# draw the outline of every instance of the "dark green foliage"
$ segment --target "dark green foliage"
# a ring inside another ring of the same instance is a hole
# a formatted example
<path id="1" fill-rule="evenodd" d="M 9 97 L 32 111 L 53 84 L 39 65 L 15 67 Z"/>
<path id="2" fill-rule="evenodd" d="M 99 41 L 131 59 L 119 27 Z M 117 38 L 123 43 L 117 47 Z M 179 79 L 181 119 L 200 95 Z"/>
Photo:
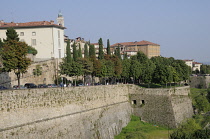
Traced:
<path id="1" fill-rule="evenodd" d="M 128 78 L 129 79 L 131 72 L 130 74 L 131 60 L 129 59 L 124 59 L 122 62 L 122 72 L 121 76 L 125 79 L 125 82 Z"/>
<path id="2" fill-rule="evenodd" d="M 107 40 L 107 55 L 111 55 L 110 46 L 110 42 L 108 38 Z"/>
<path id="3" fill-rule="evenodd" d="M 131 61 L 130 74 L 131 72 L 130 76 L 131 75 L 132 78 L 133 76 L 134 81 L 138 79 L 139 79 L 139 78 L 142 73 L 142 66 L 134 57 Z"/>
<path id="4" fill-rule="evenodd" d="M 98 60 L 94 59 L 93 62 L 93 69 L 92 76 L 101 77 L 102 77 L 102 62 L 101 62 Z"/>
<path id="5" fill-rule="evenodd" d="M 71 53 L 70 46 L 70 40 L 67 41 L 66 52 L 66 57 L 67 63 L 71 63 L 72 61 Z"/>
<path id="6" fill-rule="evenodd" d="M 109 77 L 113 77 L 114 75 L 114 63 L 110 60 L 103 60 L 101 61 L 102 63 L 102 67 L 101 71 L 102 73 L 102 77 L 106 77 L 104 78 Z"/>
<path id="7" fill-rule="evenodd" d="M 33 47 L 32 46 L 28 46 L 28 53 L 31 54 L 36 55 L 37 54 L 37 50 Z"/>
<path id="8" fill-rule="evenodd" d="M 119 45 L 116 50 L 116 54 L 115 54 L 120 60 L 121 58 L 120 49 Z"/>
<path id="9" fill-rule="evenodd" d="M 202 74 L 210 74 L 210 65 L 201 65 L 200 72 Z"/>
<path id="10" fill-rule="evenodd" d="M 168 71 L 167 66 L 163 65 L 157 65 L 154 71 L 153 77 L 153 81 L 154 83 L 165 84 L 168 82 Z"/>
<path id="11" fill-rule="evenodd" d="M 36 69 L 33 70 L 33 75 L 38 76 L 42 75 L 42 67 L 40 65 L 36 65 Z"/>
<path id="12" fill-rule="evenodd" d="M 98 59 L 103 59 L 104 57 L 103 46 L 103 42 L 101 37 L 98 41 L 99 46 L 99 50 Z"/>
<path id="13" fill-rule="evenodd" d="M 88 46 L 87 43 L 85 43 L 84 48 L 84 58 L 89 58 Z"/>
<path id="14" fill-rule="evenodd" d="M 75 41 L 73 44 L 73 60 L 76 61 L 78 57 L 78 52 L 77 51 Z"/>
<path id="15" fill-rule="evenodd" d="M 95 48 L 93 44 L 90 44 L 89 49 L 89 56 L 91 60 L 97 59 L 96 58 Z"/>
<path id="16" fill-rule="evenodd" d="M 210 118 L 209 114 L 201 114 L 203 115 L 196 114 L 198 115 L 194 115 L 194 117 L 190 119 L 188 119 L 188 121 L 179 126 L 179 128 L 174 131 L 170 136 L 171 139 L 209 139 L 210 137 L 210 129 L 204 129 L 209 122 L 210 122 Z M 207 101 L 206 97 L 207 91 L 206 89 L 201 89 L 191 88 L 191 95 L 193 102 L 194 107 L 196 107 L 199 113 L 200 112 L 205 112 L 210 110 L 206 110 L 204 109 L 208 109 L 208 108 L 210 104 Z"/>
<path id="17" fill-rule="evenodd" d="M 3 46 L 3 43 L 0 37 L 0 51 Z"/>
<path id="18" fill-rule="evenodd" d="M 24 42 L 19 42 L 16 40 L 12 40 L 10 39 L 4 43 L 3 48 L 1 52 L 1 56 L 3 65 L 3 67 L 2 71 L 7 72 L 15 71 L 13 72 L 16 74 L 18 81 L 18 85 L 20 85 L 20 74 L 22 74 L 26 72 L 28 67 L 29 66 L 31 62 L 29 58 L 26 57 L 28 50 L 28 45 Z"/>
<path id="19" fill-rule="evenodd" d="M 83 58 L 81 58 L 77 60 L 78 63 L 82 65 L 82 70 L 84 75 L 90 75 L 92 73 L 93 69 L 93 62 L 89 61 L 90 60 Z"/>
<path id="20" fill-rule="evenodd" d="M 81 45 L 79 44 L 78 54 L 78 58 L 82 58 L 82 54 Z"/>
<path id="21" fill-rule="evenodd" d="M 80 63 L 73 61 L 70 63 L 68 63 L 64 61 L 62 63 L 61 62 L 59 66 L 60 68 L 60 74 L 62 74 L 70 77 L 74 76 L 78 76 L 83 75 L 82 65 Z"/>
<path id="22" fill-rule="evenodd" d="M 6 40 L 4 40 L 4 42 L 8 41 L 13 40 L 19 41 L 18 35 L 19 36 L 17 33 L 14 29 L 15 28 L 8 28 L 6 32 L 6 36 L 7 36 Z"/>

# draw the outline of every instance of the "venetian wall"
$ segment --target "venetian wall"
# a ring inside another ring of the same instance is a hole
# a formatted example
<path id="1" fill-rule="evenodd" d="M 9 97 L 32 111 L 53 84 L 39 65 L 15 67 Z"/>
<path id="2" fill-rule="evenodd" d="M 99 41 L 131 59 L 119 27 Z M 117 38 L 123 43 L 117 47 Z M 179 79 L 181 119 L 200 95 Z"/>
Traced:
<path id="1" fill-rule="evenodd" d="M 22 75 L 21 76 L 20 80 L 20 84 L 23 85 L 26 83 L 33 83 L 37 85 L 40 84 L 49 84 L 54 83 L 54 81 L 56 77 L 59 73 L 58 72 L 58 68 L 59 62 L 63 61 L 60 59 L 52 59 L 50 60 L 44 61 L 34 62 L 28 67 L 27 72 Z M 18 84 L 17 78 L 13 71 L 9 73 L 1 73 L 0 76 L 0 85 L 4 86 L 8 88 L 14 87 L 13 86 Z M 41 75 L 38 75 L 38 76 L 34 74 L 34 70 L 38 69 L 39 67 L 41 71 Z"/>
<path id="2" fill-rule="evenodd" d="M 174 127 L 186 118 L 192 116 L 191 101 L 188 97 L 189 88 L 165 89 L 146 89 L 133 85 L 121 85 L 92 86 L 79 87 L 59 88 L 30 89 L 28 90 L 6 90 L 0 92 L 0 138 L 19 138 L 23 139 L 34 138 L 38 139 L 45 138 L 76 139 L 74 138 L 83 139 L 91 138 L 112 139 L 121 132 L 122 128 L 126 126 L 130 120 L 131 114 L 140 114 L 143 120 L 151 122 L 152 121 L 158 124 L 164 124 L 172 120 L 171 127 Z M 138 108 L 138 104 L 141 105 L 138 101 L 142 102 L 143 99 L 145 104 L 142 108 Z M 137 104 L 132 104 L 134 98 L 137 102 Z M 163 114 L 168 118 L 160 118 Z M 179 99 L 183 97 L 186 100 Z M 168 110 L 170 114 L 166 113 L 164 114 Z M 187 112 L 186 109 L 190 109 Z"/>

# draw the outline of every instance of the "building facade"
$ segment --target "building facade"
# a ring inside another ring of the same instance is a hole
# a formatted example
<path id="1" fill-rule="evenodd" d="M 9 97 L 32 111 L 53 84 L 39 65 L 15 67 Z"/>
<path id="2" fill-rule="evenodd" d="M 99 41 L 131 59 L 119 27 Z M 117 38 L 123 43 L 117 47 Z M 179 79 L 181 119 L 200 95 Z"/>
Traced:
<path id="1" fill-rule="evenodd" d="M 121 54 L 128 54 L 126 55 L 131 56 L 137 54 L 138 51 L 140 51 L 144 53 L 149 58 L 156 56 L 160 56 L 160 45 L 158 44 L 153 43 L 148 41 L 142 40 L 144 41 L 134 42 L 129 42 L 117 43 L 110 46 L 110 47 L 112 54 L 116 48 L 117 49 L 119 46 Z"/>
<path id="2" fill-rule="evenodd" d="M 15 29 L 19 36 L 20 40 L 25 42 L 29 45 L 35 48 L 38 52 L 36 56 L 36 60 L 41 60 L 55 58 L 63 58 L 64 56 L 64 28 L 65 30 L 64 23 L 64 19 L 61 13 L 59 13 L 57 18 L 58 24 L 55 24 L 54 21 L 44 21 L 32 22 L 18 23 L 10 22 L 12 23 L 7 23 L 3 21 L 0 21 L 0 38 L 2 39 L 6 39 L 6 34 L 7 28 L 11 27 Z"/>
<path id="3" fill-rule="evenodd" d="M 201 68 L 202 63 L 195 62 L 194 60 L 182 60 L 186 63 L 185 64 L 191 67 L 192 71 L 196 71 L 196 70 L 200 71 L 200 66 Z"/>

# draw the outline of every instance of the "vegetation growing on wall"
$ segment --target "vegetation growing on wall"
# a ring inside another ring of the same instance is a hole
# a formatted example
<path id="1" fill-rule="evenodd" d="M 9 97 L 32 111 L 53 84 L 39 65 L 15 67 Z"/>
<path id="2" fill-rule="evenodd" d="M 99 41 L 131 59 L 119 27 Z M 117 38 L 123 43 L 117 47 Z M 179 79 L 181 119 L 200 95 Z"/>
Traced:
<path id="1" fill-rule="evenodd" d="M 42 75 L 42 67 L 40 65 L 36 65 L 36 69 L 33 70 L 33 74 L 34 76 L 38 76 Z"/>
<path id="2" fill-rule="evenodd" d="M 210 94 L 210 90 L 205 89 L 201 89 L 191 88 L 191 96 L 195 110 L 196 115 L 194 115 L 194 117 L 190 119 L 185 123 L 181 124 L 170 136 L 171 139 L 205 139 L 210 138 L 210 131 L 208 123 L 210 123 L 210 116 L 208 112 L 209 110 L 210 112 L 210 104 L 208 100 L 208 95 Z"/>

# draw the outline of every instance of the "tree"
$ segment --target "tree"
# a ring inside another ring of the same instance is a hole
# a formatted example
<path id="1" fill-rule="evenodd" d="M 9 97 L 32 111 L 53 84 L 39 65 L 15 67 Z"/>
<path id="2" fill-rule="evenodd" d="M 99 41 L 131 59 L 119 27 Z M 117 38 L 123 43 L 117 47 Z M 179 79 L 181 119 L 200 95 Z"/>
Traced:
<path id="1" fill-rule="evenodd" d="M 120 60 L 121 58 L 120 49 L 119 44 L 116 51 L 116 54 L 115 54 Z"/>
<path id="2" fill-rule="evenodd" d="M 167 66 L 163 65 L 157 65 L 154 71 L 153 78 L 153 82 L 155 83 L 162 84 L 166 84 L 168 81 L 168 71 Z"/>
<path id="3" fill-rule="evenodd" d="M 72 61 L 71 53 L 70 46 L 70 40 L 67 41 L 66 52 L 66 61 L 67 63 L 71 63 Z"/>
<path id="4" fill-rule="evenodd" d="M 3 69 L 1 69 L 5 72 L 9 72 L 14 71 L 15 75 L 16 74 L 18 81 L 18 86 L 20 86 L 20 75 L 26 72 L 27 69 L 31 62 L 29 58 L 26 57 L 28 50 L 28 45 L 24 42 L 18 42 L 16 38 L 16 40 L 14 40 L 9 39 L 4 43 L 2 52 L 1 53 L 3 65 Z M 7 38 L 9 38 L 8 36 Z"/>
<path id="5" fill-rule="evenodd" d="M 99 50 L 98 59 L 103 59 L 104 58 L 103 45 L 102 39 L 101 37 L 98 41 L 99 46 Z"/>
<path id="6" fill-rule="evenodd" d="M 153 74 L 156 66 L 155 65 L 152 61 L 148 59 L 147 61 L 146 59 L 146 62 L 142 64 L 142 73 L 140 77 L 141 80 L 145 83 L 151 83 Z"/>
<path id="7" fill-rule="evenodd" d="M 108 38 L 107 40 L 107 55 L 111 55 L 110 47 L 110 43 Z"/>
<path id="8" fill-rule="evenodd" d="M 28 45 L 28 54 L 31 54 L 36 55 L 37 54 L 37 50 L 33 47 Z"/>
<path id="9" fill-rule="evenodd" d="M 130 74 L 131 72 L 130 76 L 131 75 L 132 78 L 133 76 L 133 81 L 135 84 L 135 81 L 137 78 L 138 80 L 142 72 L 142 67 L 140 63 L 136 60 L 135 59 L 134 57 L 131 61 Z"/>
<path id="10" fill-rule="evenodd" d="M 88 58 L 89 57 L 88 48 L 87 42 L 86 44 L 85 42 L 84 49 L 84 58 Z"/>
<path id="11" fill-rule="evenodd" d="M 126 82 L 126 80 L 129 79 L 130 75 L 130 71 L 131 61 L 130 59 L 124 59 L 122 62 L 122 72 L 121 76 L 125 79 L 125 84 Z"/>
<path id="12" fill-rule="evenodd" d="M 86 76 L 91 74 L 93 71 L 93 62 L 92 62 L 87 59 L 83 58 L 80 58 L 76 61 L 82 65 L 82 71 L 84 78 L 84 83 L 86 83 L 85 78 Z"/>
<path id="13" fill-rule="evenodd" d="M 93 44 L 90 44 L 89 49 L 89 56 L 92 62 L 95 58 L 96 60 L 95 48 Z"/>
<path id="14" fill-rule="evenodd" d="M 4 42 L 8 41 L 13 40 L 19 41 L 18 35 L 16 31 L 15 32 L 14 28 L 8 28 L 6 32 L 6 37 L 7 35 L 6 41 L 4 38 Z"/>
<path id="15" fill-rule="evenodd" d="M 75 42 L 73 44 L 73 60 L 76 61 L 78 57 L 78 55 Z"/>
<path id="16" fill-rule="evenodd" d="M 81 46 L 79 42 L 78 56 L 80 58 L 82 58 L 82 55 Z"/>
<path id="17" fill-rule="evenodd" d="M 0 37 L 0 51 L 3 46 L 3 43 Z"/>

